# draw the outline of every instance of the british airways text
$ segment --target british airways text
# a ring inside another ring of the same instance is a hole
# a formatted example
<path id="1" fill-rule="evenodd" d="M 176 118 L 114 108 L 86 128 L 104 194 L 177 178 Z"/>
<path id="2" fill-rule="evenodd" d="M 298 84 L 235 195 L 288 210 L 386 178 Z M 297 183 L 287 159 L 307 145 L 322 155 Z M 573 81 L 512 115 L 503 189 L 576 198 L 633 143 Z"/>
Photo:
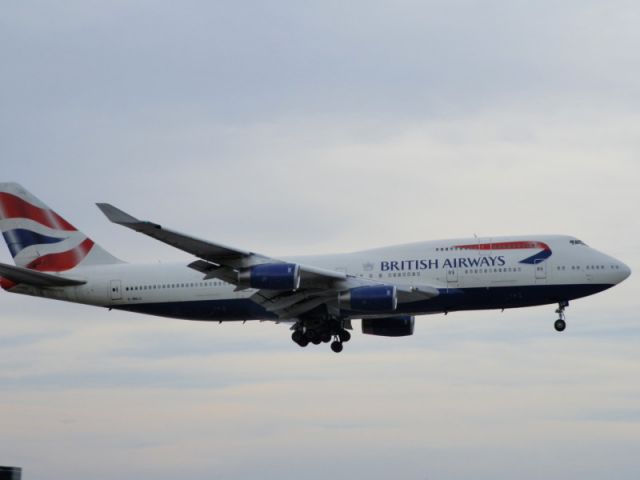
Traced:
<path id="1" fill-rule="evenodd" d="M 448 258 L 441 262 L 440 259 L 395 260 L 387 261 L 380 261 L 380 271 L 429 270 L 443 268 L 462 268 L 485 267 L 501 267 L 505 265 L 506 261 L 504 256 L 486 256 L 481 257 L 468 257 Z"/>

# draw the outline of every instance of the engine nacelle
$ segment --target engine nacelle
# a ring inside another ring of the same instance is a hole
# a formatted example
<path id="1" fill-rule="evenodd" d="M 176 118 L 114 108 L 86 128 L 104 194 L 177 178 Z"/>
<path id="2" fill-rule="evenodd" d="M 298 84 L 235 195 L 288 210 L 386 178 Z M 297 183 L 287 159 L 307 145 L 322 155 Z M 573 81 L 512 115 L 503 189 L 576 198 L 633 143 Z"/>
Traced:
<path id="1" fill-rule="evenodd" d="M 395 286 L 385 285 L 369 286 L 357 287 L 341 294 L 339 298 L 341 306 L 343 305 L 350 310 L 360 311 L 377 312 L 392 311 L 396 309 L 397 305 L 397 292 Z"/>
<path id="2" fill-rule="evenodd" d="M 289 263 L 279 263 L 275 264 L 267 264 L 257 265 L 238 273 L 238 284 L 240 287 L 270 290 L 285 290 L 290 291 L 299 289 L 300 283 L 300 270 L 298 265 Z"/>
<path id="3" fill-rule="evenodd" d="M 414 334 L 414 325 L 415 317 L 407 315 L 400 316 L 368 319 L 362 319 L 362 332 L 366 334 L 392 337 L 409 336 Z"/>

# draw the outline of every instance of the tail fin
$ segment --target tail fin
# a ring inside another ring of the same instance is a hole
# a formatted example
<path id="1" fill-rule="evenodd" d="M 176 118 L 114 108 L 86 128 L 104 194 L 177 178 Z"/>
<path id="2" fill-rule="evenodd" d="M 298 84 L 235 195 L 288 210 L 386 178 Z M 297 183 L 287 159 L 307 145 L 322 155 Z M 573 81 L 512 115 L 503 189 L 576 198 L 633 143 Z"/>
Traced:
<path id="1" fill-rule="evenodd" d="M 98 265 L 120 263 L 122 262 L 103 249 L 59 215 L 17 183 L 0 183 L 0 228 L 14 261 L 17 266 L 40 271 L 58 272 L 72 269 L 78 266 Z"/>

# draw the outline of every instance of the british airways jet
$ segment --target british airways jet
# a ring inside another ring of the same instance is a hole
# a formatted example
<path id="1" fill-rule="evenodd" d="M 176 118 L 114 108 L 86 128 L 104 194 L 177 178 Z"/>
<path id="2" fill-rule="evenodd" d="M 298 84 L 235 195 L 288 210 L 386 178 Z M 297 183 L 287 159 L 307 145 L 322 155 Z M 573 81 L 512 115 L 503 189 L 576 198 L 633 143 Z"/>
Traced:
<path id="1" fill-rule="evenodd" d="M 309 344 L 330 343 L 333 352 L 340 352 L 351 336 L 351 319 L 361 319 L 363 333 L 386 336 L 413 335 L 415 316 L 466 310 L 503 309 L 557 303 L 555 329 L 560 332 L 566 328 L 564 312 L 570 301 L 603 291 L 625 280 L 631 274 L 628 266 L 614 258 L 589 247 L 577 238 L 561 235 L 541 235 L 428 241 L 343 254 L 323 255 L 279 259 L 201 239 L 138 219 L 109 204 L 96 204 L 110 221 L 192 254 L 196 259 L 188 264 L 130 264 L 117 259 L 16 183 L 0 183 L 0 227 L 16 266 L 0 263 L 0 286 L 10 292 L 172 318 L 207 321 L 267 320 L 291 325 L 293 341 L 304 348 Z"/>

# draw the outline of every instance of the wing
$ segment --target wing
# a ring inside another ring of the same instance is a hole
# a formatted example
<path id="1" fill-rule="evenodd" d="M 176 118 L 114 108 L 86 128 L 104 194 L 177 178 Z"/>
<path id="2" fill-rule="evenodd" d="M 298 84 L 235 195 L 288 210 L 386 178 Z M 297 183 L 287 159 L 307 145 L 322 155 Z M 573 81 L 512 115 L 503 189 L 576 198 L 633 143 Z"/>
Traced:
<path id="1" fill-rule="evenodd" d="M 139 220 L 109 204 L 103 203 L 96 204 L 110 221 L 141 233 L 198 257 L 203 260 L 194 262 L 188 266 L 203 273 L 209 278 L 219 278 L 232 284 L 238 284 L 237 277 L 238 271 L 244 269 L 263 264 L 286 263 L 280 260 L 253 252 L 232 247 L 200 239 L 189 235 L 165 228 L 158 224 Z M 347 280 L 348 276 L 344 273 L 319 268 L 312 266 L 300 265 L 301 285 L 307 288 L 324 288 L 334 286 L 335 283 Z"/>
<path id="2" fill-rule="evenodd" d="M 267 264 L 282 264 L 287 262 L 265 255 L 204 240 L 166 228 L 156 223 L 140 220 L 107 203 L 96 204 L 110 221 L 131 229 L 196 256 L 201 259 L 188 264 L 189 267 L 204 274 L 204 279 L 217 278 L 234 285 L 239 289 L 247 288 L 239 282 L 239 273 L 252 267 Z M 258 289 L 251 298 L 283 319 L 297 317 L 325 303 L 329 309 L 338 309 L 338 293 L 360 286 L 381 284 L 379 282 L 309 265 L 299 264 L 300 285 L 293 290 L 285 291 Z M 430 286 L 416 287 L 397 286 L 399 301 L 404 302 L 419 301 L 439 295 L 438 290 Z"/>
<path id="3" fill-rule="evenodd" d="M 192 254 L 206 261 L 232 268 L 245 268 L 263 263 L 273 261 L 267 257 L 248 251 L 230 247 L 196 238 L 179 232 L 164 228 L 160 225 L 147 221 L 142 221 L 107 203 L 98 203 L 97 205 L 110 221 L 144 234 L 162 242 Z"/>

